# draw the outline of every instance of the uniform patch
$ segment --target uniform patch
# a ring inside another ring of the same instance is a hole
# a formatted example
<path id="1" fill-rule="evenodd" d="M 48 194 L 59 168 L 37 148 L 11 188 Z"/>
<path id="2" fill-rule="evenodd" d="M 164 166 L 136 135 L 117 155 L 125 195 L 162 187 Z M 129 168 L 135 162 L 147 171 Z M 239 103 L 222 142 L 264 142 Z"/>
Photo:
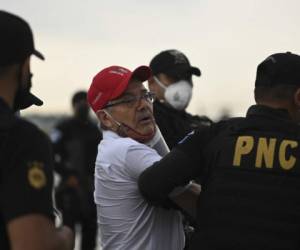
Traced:
<path id="1" fill-rule="evenodd" d="M 46 185 L 47 181 L 47 179 L 44 170 L 44 166 L 42 162 L 39 162 L 35 161 L 28 164 L 29 167 L 28 172 L 28 179 L 30 186 L 31 186 L 36 189 L 40 189 L 44 187 Z"/>

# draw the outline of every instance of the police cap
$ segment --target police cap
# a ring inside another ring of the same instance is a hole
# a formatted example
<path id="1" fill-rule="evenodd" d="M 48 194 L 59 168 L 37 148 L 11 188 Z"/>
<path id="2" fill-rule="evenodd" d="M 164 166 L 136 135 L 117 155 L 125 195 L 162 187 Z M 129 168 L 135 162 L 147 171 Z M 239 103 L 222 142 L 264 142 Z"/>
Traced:
<path id="1" fill-rule="evenodd" d="M 34 45 L 33 34 L 29 25 L 26 21 L 19 17 L 15 15 L 9 13 L 5 11 L 0 10 L 0 62 L 0 66 L 8 66 L 12 64 L 19 63 L 26 59 L 26 58 L 32 54 L 43 60 L 44 60 L 44 56 L 39 52 L 35 49 Z"/>
<path id="2" fill-rule="evenodd" d="M 289 52 L 284 53 L 280 53 L 274 54 L 266 58 L 263 62 L 258 65 L 255 86 L 263 86 L 270 87 L 278 85 L 296 85 L 300 86 L 300 56 L 296 54 Z"/>

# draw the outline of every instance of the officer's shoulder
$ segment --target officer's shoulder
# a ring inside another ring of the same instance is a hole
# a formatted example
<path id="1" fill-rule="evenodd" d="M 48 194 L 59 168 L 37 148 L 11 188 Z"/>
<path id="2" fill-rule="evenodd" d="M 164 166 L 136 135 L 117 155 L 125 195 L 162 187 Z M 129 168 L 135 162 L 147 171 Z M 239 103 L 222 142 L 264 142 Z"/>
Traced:
<path id="1" fill-rule="evenodd" d="M 229 129 L 231 129 L 236 126 L 239 126 L 240 123 L 244 122 L 245 118 L 241 117 L 234 117 L 236 118 L 231 118 L 226 120 L 222 120 L 217 122 L 213 122 L 209 125 L 211 126 L 202 126 L 198 127 L 195 131 L 199 134 L 199 133 L 203 134 L 204 133 L 209 133 L 212 135 L 216 135 L 220 133 L 220 132 L 224 132 L 228 130 Z"/>
<path id="2" fill-rule="evenodd" d="M 34 124 L 22 118 L 16 118 L 14 125 L 12 129 L 12 135 L 18 138 L 18 141 L 24 141 L 30 143 L 31 143 L 35 140 L 37 140 L 40 142 L 49 142 L 49 140 L 45 132 L 44 132 L 40 129 Z"/>
<path id="3" fill-rule="evenodd" d="M 198 116 L 200 115 L 193 115 L 189 113 L 186 112 L 186 116 L 187 116 L 191 123 L 194 123 L 199 125 L 208 126 L 214 123 L 213 122 L 211 119 L 204 115 Z"/>
<path id="4" fill-rule="evenodd" d="M 215 123 L 212 123 L 210 127 L 209 125 L 209 131 L 210 129 L 213 134 L 218 134 L 222 132 L 224 133 L 228 133 L 228 131 L 232 131 L 236 129 L 234 128 L 241 126 L 239 125 L 245 122 L 245 118 L 243 117 L 233 117 L 235 118 L 231 118 L 224 120 L 219 121 Z"/>

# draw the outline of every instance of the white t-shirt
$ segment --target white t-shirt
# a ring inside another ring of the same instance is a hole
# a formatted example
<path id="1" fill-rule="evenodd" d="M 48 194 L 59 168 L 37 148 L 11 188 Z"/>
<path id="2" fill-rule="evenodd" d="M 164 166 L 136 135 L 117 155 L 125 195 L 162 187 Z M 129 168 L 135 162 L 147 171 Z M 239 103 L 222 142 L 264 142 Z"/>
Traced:
<path id="1" fill-rule="evenodd" d="M 178 211 L 165 209 L 151 206 L 144 200 L 139 191 L 137 183 L 139 175 L 148 167 L 161 158 L 155 150 L 130 138 L 125 138 L 119 137 L 116 133 L 109 131 L 103 131 L 103 140 L 99 143 L 95 174 L 95 202 L 97 206 L 97 216 L 100 233 L 101 246 L 103 250 L 182 250 L 184 246 L 184 236 L 181 216 Z"/>

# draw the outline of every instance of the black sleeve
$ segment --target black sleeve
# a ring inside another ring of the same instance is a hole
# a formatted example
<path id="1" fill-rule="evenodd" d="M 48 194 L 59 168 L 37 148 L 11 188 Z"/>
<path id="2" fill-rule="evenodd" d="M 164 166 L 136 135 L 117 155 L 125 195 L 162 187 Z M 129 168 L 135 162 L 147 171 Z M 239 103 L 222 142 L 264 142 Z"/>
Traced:
<path id="1" fill-rule="evenodd" d="M 45 134 L 44 134 L 36 128 L 25 131 L 26 135 L 19 133 L 20 137 L 8 143 L 14 143 L 15 151 L 10 154 L 7 158 L 11 159 L 7 161 L 9 164 L 3 168 L 1 188 L 2 192 L 1 197 L 1 207 L 4 220 L 8 221 L 17 217 L 29 214 L 43 214 L 53 220 L 52 190 L 53 184 L 53 160 L 50 141 L 48 139 Z"/>
<path id="2" fill-rule="evenodd" d="M 210 128 L 207 127 L 191 133 L 175 148 L 166 156 L 161 160 L 145 170 L 139 177 L 139 188 L 142 194 L 148 201 L 154 205 L 160 205 L 164 207 L 168 206 L 169 201 L 168 196 L 175 187 L 186 185 L 190 181 L 203 174 L 204 159 L 202 150 L 208 142 L 210 133 L 209 132 Z"/>

